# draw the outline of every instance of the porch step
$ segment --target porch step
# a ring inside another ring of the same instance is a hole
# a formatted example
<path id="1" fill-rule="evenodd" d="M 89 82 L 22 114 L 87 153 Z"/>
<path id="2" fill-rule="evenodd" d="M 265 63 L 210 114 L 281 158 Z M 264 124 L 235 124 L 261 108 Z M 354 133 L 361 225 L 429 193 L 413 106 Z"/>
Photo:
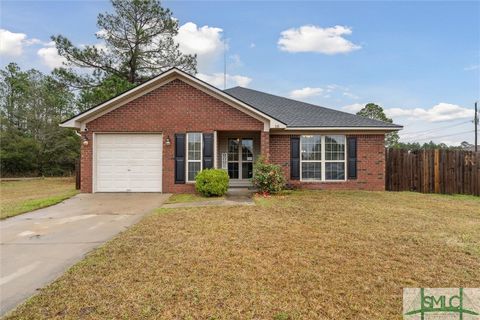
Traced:
<path id="1" fill-rule="evenodd" d="M 251 199 L 252 195 L 255 191 L 251 188 L 245 188 L 237 187 L 235 188 L 229 188 L 227 192 L 227 200 L 236 200 L 247 199 Z"/>
<path id="2" fill-rule="evenodd" d="M 230 180 L 229 183 L 229 188 L 249 188 L 253 187 L 253 185 L 251 181 L 247 180 L 239 180 L 241 181 Z"/>

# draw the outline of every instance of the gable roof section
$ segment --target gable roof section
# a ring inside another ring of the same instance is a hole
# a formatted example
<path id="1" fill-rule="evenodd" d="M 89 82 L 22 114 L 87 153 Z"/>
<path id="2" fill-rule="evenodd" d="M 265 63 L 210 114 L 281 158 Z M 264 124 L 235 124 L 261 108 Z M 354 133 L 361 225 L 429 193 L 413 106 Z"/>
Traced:
<path id="1" fill-rule="evenodd" d="M 266 132 L 270 128 L 284 128 L 287 126 L 282 122 L 240 100 L 239 100 L 217 88 L 187 73 L 176 68 L 173 68 L 147 81 L 142 84 L 96 106 L 84 111 L 61 123 L 60 126 L 65 127 L 78 128 L 84 131 L 86 123 L 95 119 L 124 105 L 129 102 L 134 100 L 176 79 L 178 79 L 214 97 L 239 110 L 263 122 Z"/>
<path id="2" fill-rule="evenodd" d="M 400 130 L 402 126 L 368 118 L 344 112 L 315 105 L 294 100 L 242 87 L 236 87 L 225 90 L 227 93 L 267 114 L 269 114 L 287 125 L 287 129 L 295 129 L 334 128 L 368 129 Z"/>
<path id="3" fill-rule="evenodd" d="M 368 118 L 291 99 L 241 87 L 235 87 L 223 91 L 195 77 L 176 68 L 173 68 L 109 100 L 82 112 L 61 123 L 61 127 L 69 127 L 84 130 L 86 123 L 91 121 L 176 79 L 183 81 L 190 85 L 263 122 L 265 131 L 272 129 L 301 130 L 367 130 L 390 131 L 401 130 L 402 126 Z"/>

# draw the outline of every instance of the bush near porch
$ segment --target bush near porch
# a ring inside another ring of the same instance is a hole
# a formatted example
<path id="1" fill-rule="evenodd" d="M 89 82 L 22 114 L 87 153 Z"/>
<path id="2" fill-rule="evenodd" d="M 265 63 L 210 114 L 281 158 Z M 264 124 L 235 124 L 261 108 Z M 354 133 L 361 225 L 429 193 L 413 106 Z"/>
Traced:
<path id="1" fill-rule="evenodd" d="M 197 192 L 206 197 L 216 196 L 216 197 L 225 195 L 227 193 L 229 184 L 229 178 L 228 174 L 225 170 L 221 169 L 204 169 L 198 173 L 195 179 L 195 187 Z"/>
<path id="2" fill-rule="evenodd" d="M 270 194 L 279 192 L 285 188 L 286 180 L 285 175 L 280 165 L 270 164 L 272 163 L 267 162 L 262 155 L 255 163 L 253 169 L 253 177 L 252 182 L 254 186 L 261 192 L 265 194 Z"/>

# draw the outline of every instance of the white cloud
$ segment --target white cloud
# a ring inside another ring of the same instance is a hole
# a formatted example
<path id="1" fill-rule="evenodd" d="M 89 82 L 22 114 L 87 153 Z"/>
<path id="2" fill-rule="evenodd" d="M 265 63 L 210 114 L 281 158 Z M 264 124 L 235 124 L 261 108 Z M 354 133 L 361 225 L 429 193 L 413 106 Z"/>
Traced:
<path id="1" fill-rule="evenodd" d="M 278 42 L 279 47 L 282 51 L 295 52 L 314 52 L 328 54 L 347 53 L 361 48 L 361 46 L 355 44 L 344 38 L 343 36 L 352 34 L 352 30 L 348 27 L 338 25 L 333 27 L 323 28 L 312 25 L 306 25 L 299 28 L 292 28 L 281 32 L 281 36 Z"/>
<path id="2" fill-rule="evenodd" d="M 99 43 L 92 45 L 98 49 L 98 50 L 102 50 L 107 52 L 108 50 L 108 49 L 105 43 Z"/>
<path id="3" fill-rule="evenodd" d="M 343 110 L 350 113 L 356 113 L 362 109 L 364 106 L 365 108 L 366 103 L 356 103 L 348 105 L 342 107 L 342 111 Z"/>
<path id="4" fill-rule="evenodd" d="M 238 68 L 243 66 L 243 62 L 238 54 L 232 54 L 234 55 L 230 55 L 229 58 L 230 61 L 228 65 L 231 68 Z"/>
<path id="5" fill-rule="evenodd" d="M 314 88 L 310 87 L 306 87 L 300 89 L 292 90 L 288 96 L 294 99 L 305 99 L 320 95 L 326 91 L 322 88 L 318 87 Z"/>
<path id="6" fill-rule="evenodd" d="M 0 56 L 6 56 L 17 57 L 23 54 L 24 48 L 28 46 L 43 44 L 47 44 L 36 38 L 28 38 L 26 34 L 22 33 L 17 33 L 11 32 L 5 29 L 0 29 Z"/>
<path id="7" fill-rule="evenodd" d="M 84 49 L 88 46 L 89 47 L 94 47 L 100 50 L 108 51 L 108 49 L 105 43 L 106 42 L 100 42 L 96 44 L 81 44 L 80 43 L 79 48 Z M 50 46 L 54 46 L 55 45 L 54 42 L 50 42 L 50 43 L 46 45 Z"/>
<path id="8" fill-rule="evenodd" d="M 47 66 L 52 69 L 59 67 L 61 67 L 66 60 L 65 58 L 59 55 L 54 42 L 49 42 L 46 47 L 41 48 L 37 51 L 37 55 L 41 58 L 42 62 L 43 63 Z"/>
<path id="9" fill-rule="evenodd" d="M 30 38 L 32 39 L 28 39 L 24 40 L 24 44 L 28 46 L 33 45 L 44 44 L 46 43 L 40 40 L 35 38 Z"/>
<path id="10" fill-rule="evenodd" d="M 212 85 L 219 88 L 223 88 L 224 84 L 224 73 L 218 73 L 208 74 L 198 73 L 196 76 L 200 79 L 211 84 Z M 239 75 L 233 75 L 227 74 L 226 78 L 227 82 L 227 87 L 238 86 L 246 87 L 251 83 L 252 79 L 248 77 Z"/>
<path id="11" fill-rule="evenodd" d="M 52 69 L 64 66 L 67 61 L 64 57 L 60 56 L 55 46 L 55 42 L 52 41 L 44 44 L 45 46 L 37 51 L 37 54 L 40 58 L 43 64 Z M 108 49 L 104 43 L 98 43 L 91 46 L 98 48 L 96 49 L 107 51 Z M 80 44 L 79 47 L 83 49 L 87 46 L 84 44 Z"/>
<path id="12" fill-rule="evenodd" d="M 390 108 L 385 110 L 386 115 L 390 117 L 407 117 L 413 119 L 418 119 L 430 122 L 448 121 L 451 120 L 467 118 L 473 118 L 474 114 L 473 110 L 462 107 L 458 105 L 446 103 L 440 103 L 429 109 L 417 108 L 412 109 Z"/>
<path id="13" fill-rule="evenodd" d="M 420 120 L 430 122 L 436 122 L 453 120 L 467 118 L 473 118 L 474 111 L 454 104 L 440 103 L 428 109 L 420 108 L 407 109 L 399 108 L 384 108 L 384 111 L 388 118 L 393 118 L 404 117 L 413 120 Z M 355 113 L 362 109 L 367 103 L 354 103 L 340 108 L 346 112 Z"/>
<path id="14" fill-rule="evenodd" d="M 472 71 L 480 69 L 480 65 L 478 64 L 473 64 L 464 68 L 465 71 Z"/>
<path id="15" fill-rule="evenodd" d="M 460 146 L 463 141 L 466 141 L 464 140 L 454 140 L 448 139 L 450 140 L 446 139 L 448 140 L 441 139 L 441 142 L 444 143 L 449 146 Z"/>
<path id="16" fill-rule="evenodd" d="M 355 100 L 360 98 L 360 97 L 348 91 L 350 90 L 346 89 L 342 94 L 347 97 Z"/>
<path id="17" fill-rule="evenodd" d="M 211 63 L 214 59 L 224 51 L 224 45 L 222 39 L 222 29 L 220 28 L 206 26 L 198 27 L 194 22 L 187 22 L 179 28 L 178 34 L 175 36 L 175 40 L 179 45 L 181 51 L 186 54 L 197 54 L 197 60 L 200 69 Z"/>
<path id="18" fill-rule="evenodd" d="M 0 29 L 0 55 L 7 56 L 20 56 L 23 52 L 23 46 L 26 39 L 27 35 L 23 33 L 15 33 L 4 29 Z"/>
<path id="19" fill-rule="evenodd" d="M 252 44 L 251 42 L 249 47 L 251 48 L 255 48 L 256 46 L 256 44 L 252 42 Z"/>
<path id="20" fill-rule="evenodd" d="M 305 100 L 309 100 L 315 97 L 329 98 L 336 99 L 336 101 L 341 101 L 338 99 L 344 99 L 344 96 L 355 100 L 359 98 L 359 97 L 350 92 L 349 88 L 340 85 L 334 84 L 330 84 L 325 86 L 317 87 L 306 87 L 290 91 L 289 96 L 294 99 Z"/>
<path id="21" fill-rule="evenodd" d="M 223 52 L 228 49 L 228 45 L 225 45 L 222 35 L 223 29 L 215 27 L 210 27 L 206 25 L 201 27 L 192 22 L 188 22 L 179 27 L 178 33 L 174 39 L 179 45 L 180 51 L 185 54 L 197 54 L 197 65 L 199 72 L 196 76 L 201 79 L 219 88 L 224 88 L 224 74 L 221 72 L 213 72 L 223 59 Z M 240 86 L 247 87 L 253 79 L 246 76 L 230 74 L 227 74 L 227 87 L 236 86 Z M 239 68 L 244 65 L 238 54 L 233 54 L 228 56 L 228 67 L 231 69 Z"/>
<path id="22" fill-rule="evenodd" d="M 98 38 L 104 38 L 108 33 L 107 34 L 107 30 L 104 29 L 100 29 L 100 30 L 95 33 L 95 34 L 97 37 Z"/>

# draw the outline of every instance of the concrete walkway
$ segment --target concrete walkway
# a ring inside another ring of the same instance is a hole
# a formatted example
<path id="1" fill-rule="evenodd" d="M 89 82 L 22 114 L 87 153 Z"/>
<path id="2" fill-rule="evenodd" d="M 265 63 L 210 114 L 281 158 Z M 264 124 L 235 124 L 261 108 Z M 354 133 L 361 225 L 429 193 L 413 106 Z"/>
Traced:
<path id="1" fill-rule="evenodd" d="M 173 208 L 194 207 L 217 206 L 226 206 L 249 205 L 255 205 L 255 204 L 252 198 L 254 191 L 247 188 L 232 188 L 228 190 L 225 199 L 215 200 L 209 200 L 206 197 L 204 201 L 200 201 L 180 203 L 164 204 L 161 208 Z"/>
<path id="2" fill-rule="evenodd" d="M 83 258 L 85 254 L 135 223 L 145 214 L 160 206 L 169 196 L 168 194 L 142 193 L 103 194 L 80 194 L 57 205 L 7 219 L 0 222 L 0 316 L 5 314 L 27 298 L 36 293 L 37 289 L 43 287 L 55 279 L 71 266 Z"/>

